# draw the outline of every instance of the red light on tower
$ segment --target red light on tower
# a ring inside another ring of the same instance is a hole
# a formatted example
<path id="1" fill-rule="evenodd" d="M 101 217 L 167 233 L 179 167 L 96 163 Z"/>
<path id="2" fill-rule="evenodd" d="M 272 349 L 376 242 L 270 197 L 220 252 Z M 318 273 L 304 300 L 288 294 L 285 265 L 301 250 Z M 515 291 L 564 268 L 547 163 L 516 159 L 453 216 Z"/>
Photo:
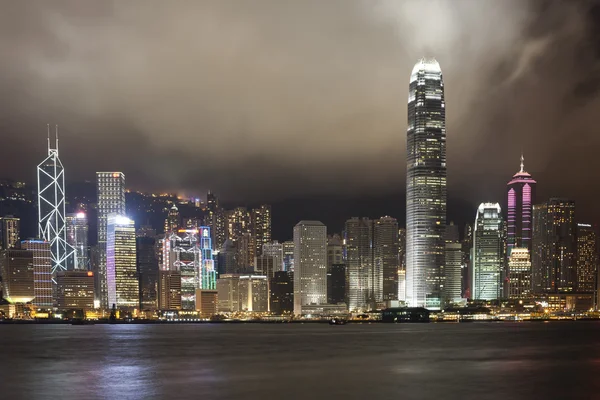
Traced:
<path id="1" fill-rule="evenodd" d="M 88 271 L 87 274 L 88 277 L 92 277 L 93 276 L 93 272 L 92 271 Z"/>

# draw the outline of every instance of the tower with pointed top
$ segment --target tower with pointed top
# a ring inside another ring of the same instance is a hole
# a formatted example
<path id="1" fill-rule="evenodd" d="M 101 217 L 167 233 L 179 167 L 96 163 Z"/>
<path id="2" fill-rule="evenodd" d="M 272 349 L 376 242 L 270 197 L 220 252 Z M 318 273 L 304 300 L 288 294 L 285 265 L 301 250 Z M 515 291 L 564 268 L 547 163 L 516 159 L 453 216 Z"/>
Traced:
<path id="1" fill-rule="evenodd" d="M 51 146 L 49 124 L 48 126 L 48 156 L 37 166 L 38 204 L 38 226 L 40 238 L 50 243 L 53 279 L 55 283 L 56 273 L 67 269 L 67 259 L 72 256 L 74 250 L 66 241 L 65 197 L 64 169 L 59 157 L 58 144 L 58 129 L 56 125 L 55 138 L 55 148 Z"/>
<path id="2" fill-rule="evenodd" d="M 533 204 L 535 204 L 536 194 L 536 182 L 529 173 L 525 171 L 523 154 L 521 154 L 520 165 L 520 169 L 507 184 L 507 257 L 509 257 L 513 248 L 527 248 L 531 254 L 532 226 L 532 220 Z"/>
<path id="3" fill-rule="evenodd" d="M 439 63 L 434 59 L 430 60 L 422 59 L 413 68 L 410 79 L 408 98 L 407 160 L 406 224 L 406 300 L 410 306 L 437 309 L 441 307 L 443 289 L 445 254 L 446 203 L 447 195 L 445 102 L 442 72 Z"/>

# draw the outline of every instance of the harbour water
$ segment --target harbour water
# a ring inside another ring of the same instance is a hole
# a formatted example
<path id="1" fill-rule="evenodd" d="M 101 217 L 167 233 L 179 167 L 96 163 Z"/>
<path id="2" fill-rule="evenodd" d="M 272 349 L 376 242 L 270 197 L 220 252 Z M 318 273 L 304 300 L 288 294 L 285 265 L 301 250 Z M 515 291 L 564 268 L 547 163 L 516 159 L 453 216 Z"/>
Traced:
<path id="1" fill-rule="evenodd" d="M 368 399 L 569 399 L 600 398 L 600 322 L 548 322 L 544 323 L 349 324 L 342 326 L 323 324 L 201 324 L 179 325 L 0 325 L 0 399 Z"/>

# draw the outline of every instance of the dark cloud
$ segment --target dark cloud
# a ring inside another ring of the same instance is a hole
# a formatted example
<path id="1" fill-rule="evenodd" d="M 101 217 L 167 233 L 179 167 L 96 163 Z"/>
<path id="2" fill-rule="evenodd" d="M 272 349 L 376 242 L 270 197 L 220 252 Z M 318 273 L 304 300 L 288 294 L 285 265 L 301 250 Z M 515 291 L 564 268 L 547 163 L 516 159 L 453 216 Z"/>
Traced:
<path id="1" fill-rule="evenodd" d="M 0 16 L 0 136 L 0 175 L 33 180 L 35 165 L 45 154 L 45 123 L 60 124 L 62 157 L 70 180 L 93 179 L 95 170 L 120 169 L 126 173 L 129 187 L 150 190 L 178 190 L 200 195 L 210 188 L 231 201 L 271 201 L 309 194 L 395 193 L 404 186 L 407 85 L 412 66 L 421 56 L 434 56 L 440 61 L 444 75 L 447 100 L 448 157 L 450 196 L 474 202 L 503 199 L 504 185 L 518 167 L 520 151 L 525 151 L 527 169 L 539 180 L 540 197 L 555 195 L 575 198 L 585 217 L 600 218 L 596 206 L 599 136 L 597 132 L 600 6 L 597 1 L 527 1 L 523 0 L 371 1 L 113 1 L 95 2 L 34 0 L 25 2 L 3 1 Z"/>

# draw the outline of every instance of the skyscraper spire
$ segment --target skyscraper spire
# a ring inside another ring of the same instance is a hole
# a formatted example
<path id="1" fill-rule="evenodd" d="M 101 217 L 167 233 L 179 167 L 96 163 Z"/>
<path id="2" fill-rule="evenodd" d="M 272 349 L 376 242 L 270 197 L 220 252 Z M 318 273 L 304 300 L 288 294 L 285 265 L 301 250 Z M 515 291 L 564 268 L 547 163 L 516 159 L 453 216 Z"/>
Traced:
<path id="1" fill-rule="evenodd" d="M 521 152 L 521 156 L 520 161 L 521 159 L 520 168 L 520 173 L 523 173 L 524 171 L 524 159 L 523 152 Z"/>
<path id="2" fill-rule="evenodd" d="M 47 127 L 47 141 L 48 151 L 50 151 L 50 127 L 48 122 Z"/>
<path id="3" fill-rule="evenodd" d="M 58 150 L 58 126 L 56 123 L 55 128 L 55 138 L 56 146 L 55 148 L 57 152 Z"/>

